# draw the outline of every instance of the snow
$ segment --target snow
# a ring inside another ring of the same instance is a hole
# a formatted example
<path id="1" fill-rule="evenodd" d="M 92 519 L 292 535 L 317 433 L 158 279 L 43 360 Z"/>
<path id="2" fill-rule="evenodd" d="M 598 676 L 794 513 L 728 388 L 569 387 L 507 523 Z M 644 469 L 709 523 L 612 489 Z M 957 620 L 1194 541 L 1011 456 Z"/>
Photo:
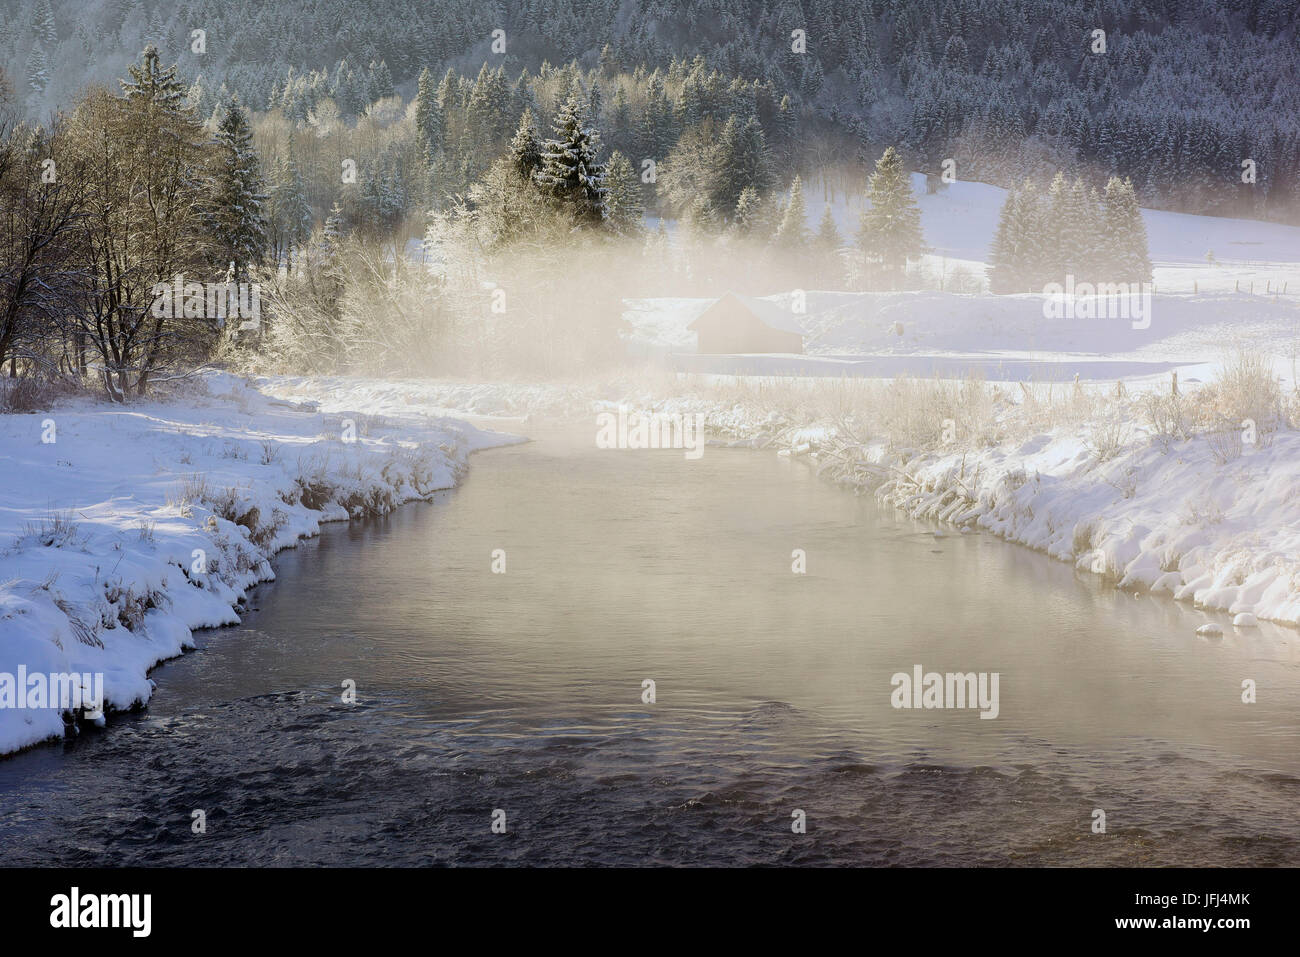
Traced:
<path id="1" fill-rule="evenodd" d="M 1156 263 L 1206 264 L 1206 254 L 1213 251 L 1217 261 L 1271 262 L 1300 264 L 1300 228 L 1283 224 L 1142 209 L 1151 259 Z M 923 174 L 914 173 L 911 180 L 921 214 L 923 232 L 927 244 L 944 257 L 981 264 L 986 261 L 1007 190 L 978 182 L 956 182 L 928 195 Z M 852 237 L 857 233 L 865 196 L 836 193 L 827 200 L 827 190 L 806 184 L 804 194 L 810 228 L 815 229 L 828 203 L 841 236 Z"/>
<path id="2" fill-rule="evenodd" d="M 687 327 L 714 299 L 627 300 L 624 314 L 634 355 L 671 355 L 675 369 L 712 375 L 859 376 L 888 379 L 901 374 L 961 378 L 973 373 L 990 382 L 1054 382 L 1168 379 L 1175 370 L 1184 383 L 1207 379 L 1234 344 L 1246 344 L 1273 354 L 1277 374 L 1287 383 L 1294 380 L 1293 359 L 1300 350 L 1300 295 L 1268 297 L 1228 293 L 1152 296 L 1150 327 L 1138 330 L 1126 319 L 1046 319 L 1043 314 L 1043 297 L 1032 295 L 995 296 L 929 292 L 868 293 L 806 292 L 806 313 L 798 315 L 805 335 L 805 355 L 721 356 L 695 354 L 695 337 Z M 789 293 L 764 299 L 788 313 L 792 297 Z"/>
<path id="3" fill-rule="evenodd" d="M 148 669 L 193 645 L 192 630 L 238 623 L 237 606 L 252 585 L 275 578 L 269 559 L 275 552 L 319 531 L 320 523 L 383 511 L 456 484 L 472 451 L 519 440 L 434 414 L 426 408 L 392 408 L 379 400 L 385 390 L 362 380 L 331 391 L 328 410 L 276 400 L 236 377 L 213 372 L 180 395 L 117 406 L 87 398 L 67 401 L 50 411 L 0 416 L 0 464 L 4 477 L 0 513 L 0 674 L 102 673 L 107 709 L 126 709 L 148 701 L 154 688 Z M 65 733 L 59 708 L 0 708 L 0 755 Z"/>
<path id="4" fill-rule="evenodd" d="M 797 356 L 698 356 L 690 325 L 716 298 L 629 299 L 625 305 L 629 351 L 636 355 L 672 355 L 678 371 L 717 375 L 852 376 L 891 378 L 897 375 L 963 377 L 972 372 L 991 382 L 1060 381 L 1168 380 L 1169 373 L 1179 370 L 1180 380 L 1194 382 L 1210 376 L 1230 345 L 1244 344 L 1273 353 L 1280 377 L 1294 381 L 1293 358 L 1300 349 L 1300 228 L 1280 224 L 1143 210 L 1155 271 L 1149 326 L 1124 319 L 1046 319 L 1043 295 L 992 296 L 971 291 L 866 292 L 802 291 L 804 312 L 794 312 L 794 292 L 762 298 L 802 327 L 806 354 Z M 950 275 L 957 265 L 983 284 L 984 262 L 1006 191 L 983 183 L 956 183 L 935 194 L 925 194 L 925 176 L 912 176 L 927 242 L 938 250 L 922 266 Z M 829 200 L 833 216 L 845 236 L 855 232 L 862 200 L 840 194 Z M 817 224 L 828 201 L 822 188 L 806 188 L 810 226 Z"/>

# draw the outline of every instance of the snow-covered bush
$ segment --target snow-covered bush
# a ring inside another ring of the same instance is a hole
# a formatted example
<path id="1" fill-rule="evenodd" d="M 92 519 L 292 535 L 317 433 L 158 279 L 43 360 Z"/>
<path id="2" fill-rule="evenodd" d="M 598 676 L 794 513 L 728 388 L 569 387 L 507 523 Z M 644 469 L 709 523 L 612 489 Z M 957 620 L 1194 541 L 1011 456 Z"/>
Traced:
<path id="1" fill-rule="evenodd" d="M 1147 393 L 1142 398 L 1142 407 L 1154 439 L 1167 451 L 1173 442 L 1190 439 L 1193 434 L 1193 414 L 1188 402 L 1180 393 Z"/>
<path id="2" fill-rule="evenodd" d="M 1273 435 L 1284 422 L 1284 409 L 1281 387 L 1273 371 L 1271 357 L 1261 352 L 1243 349 L 1236 352 L 1224 363 L 1218 375 L 1199 395 L 1209 416 L 1227 445 L 1239 445 L 1242 441 L 1255 442 L 1264 447 L 1270 444 Z M 1234 440 L 1227 435 L 1233 432 L 1237 433 Z"/>

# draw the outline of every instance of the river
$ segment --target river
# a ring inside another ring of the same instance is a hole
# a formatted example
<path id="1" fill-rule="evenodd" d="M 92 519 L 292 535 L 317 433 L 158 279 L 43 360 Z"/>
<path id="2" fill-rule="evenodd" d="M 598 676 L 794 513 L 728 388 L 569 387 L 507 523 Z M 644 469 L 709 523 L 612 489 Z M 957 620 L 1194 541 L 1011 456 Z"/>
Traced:
<path id="1" fill-rule="evenodd" d="M 422 865 L 426 864 L 949 865 L 1300 865 L 1300 656 L 1295 632 L 1267 625 L 1208 638 L 1194 634 L 1206 615 L 1169 599 L 1129 595 L 987 533 L 943 533 L 816 478 L 806 464 L 762 452 L 710 448 L 696 461 L 678 452 L 599 451 L 589 437 L 540 432 L 532 443 L 479 453 L 463 486 L 378 520 L 333 526 L 275 559 L 278 581 L 255 589 L 241 626 L 198 634 L 199 650 L 155 669 L 158 690 L 149 707 L 65 744 L 40 747 L 0 762 L 0 841 L 6 865 Z M 998 716 L 983 720 L 978 709 L 895 709 L 891 676 L 924 671 L 998 674 Z M 1258 702 L 1242 703 L 1242 680 L 1256 682 Z M 806 553 L 806 573 L 792 573 L 793 550 Z M 504 552 L 504 573 L 492 571 L 494 550 Z"/>

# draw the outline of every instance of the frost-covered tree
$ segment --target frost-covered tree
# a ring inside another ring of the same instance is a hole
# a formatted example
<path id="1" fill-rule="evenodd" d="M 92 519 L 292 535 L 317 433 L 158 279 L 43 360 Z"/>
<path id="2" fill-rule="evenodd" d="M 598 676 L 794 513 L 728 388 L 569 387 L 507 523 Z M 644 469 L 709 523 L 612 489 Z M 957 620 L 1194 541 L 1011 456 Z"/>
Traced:
<path id="1" fill-rule="evenodd" d="M 207 173 L 216 161 L 215 147 L 183 104 L 181 84 L 173 79 L 156 83 L 159 73 L 149 68 L 136 74 L 135 96 L 116 97 L 101 88 L 89 91 L 69 118 L 68 140 L 81 166 L 78 182 L 86 192 L 80 247 L 82 279 L 71 318 L 77 336 L 94 350 L 105 390 L 116 400 L 146 392 L 151 378 L 160 371 L 206 359 L 218 335 L 213 318 L 155 311 L 153 290 L 158 283 L 170 283 L 178 276 L 214 276 L 221 252 L 214 248 L 211 181 Z"/>
<path id="2" fill-rule="evenodd" d="M 435 157 L 441 146 L 442 126 L 442 119 L 437 98 L 437 88 L 431 72 L 426 67 L 420 74 L 415 102 L 415 125 L 418 144 L 425 164 L 431 167 Z"/>
<path id="3" fill-rule="evenodd" d="M 733 115 L 726 123 L 716 149 L 710 159 L 715 182 L 710 199 L 714 208 L 724 215 L 735 208 L 742 191 L 748 188 L 753 189 L 761 195 L 772 189 L 776 182 L 772 161 L 761 125 L 755 116 L 743 120 Z"/>
<path id="4" fill-rule="evenodd" d="M 158 49 L 150 43 L 144 50 L 139 64 L 133 64 L 128 67 L 128 78 L 119 81 L 125 97 L 132 102 L 146 102 L 167 111 L 174 112 L 184 109 L 187 91 L 177 76 L 177 68 L 175 64 L 167 68 L 162 67 Z"/>
<path id="5" fill-rule="evenodd" d="M 226 105 L 225 114 L 216 132 L 217 154 L 214 171 L 213 216 L 214 239 L 222 262 L 234 263 L 235 279 L 245 279 L 250 268 L 261 262 L 267 250 L 267 228 L 265 204 L 268 199 L 245 110 L 233 97 Z"/>
<path id="6" fill-rule="evenodd" d="M 920 221 L 920 212 L 912 189 L 910 176 L 895 148 L 890 146 L 879 159 L 869 180 L 867 197 L 869 204 L 862 217 L 858 240 L 860 246 L 869 259 L 880 264 L 888 272 L 901 271 L 909 259 L 918 258 L 925 250 Z"/>
<path id="7" fill-rule="evenodd" d="M 268 237 L 270 252 L 275 262 L 284 262 L 294 248 L 304 242 L 311 233 L 313 218 L 311 208 L 306 198 L 301 174 L 291 142 L 287 151 L 277 161 L 273 168 L 267 205 Z"/>
<path id="8" fill-rule="evenodd" d="M 628 158 L 621 151 L 614 151 L 610 156 L 606 169 L 608 221 L 610 228 L 617 234 L 627 236 L 638 236 L 643 230 L 644 205 L 642 200 L 639 181 Z"/>
<path id="9" fill-rule="evenodd" d="M 825 208 L 816 233 L 813 239 L 813 246 L 820 252 L 824 254 L 832 254 L 842 245 L 842 239 L 831 211 L 831 206 L 828 202 Z"/>
<path id="10" fill-rule="evenodd" d="M 26 62 L 27 85 L 30 92 L 38 97 L 45 91 L 49 81 L 49 67 L 48 58 L 41 44 L 38 40 L 33 45 Z"/>
<path id="11" fill-rule="evenodd" d="M 579 97 L 571 93 L 559 110 L 553 125 L 553 136 L 546 141 L 541 150 L 541 166 L 535 177 L 536 182 L 549 196 L 570 213 L 577 225 L 598 225 L 605 220 L 607 191 L 604 181 L 604 166 L 596 158 L 599 140 L 596 132 L 585 124 Z"/>
<path id="12" fill-rule="evenodd" d="M 1035 234 L 1037 223 L 1035 213 L 1037 203 L 1033 185 L 1029 180 L 1018 188 L 1008 191 L 991 244 L 988 271 L 991 292 L 997 294 L 1029 292 L 1036 278 L 1033 274 L 1032 251 L 1040 241 Z"/>
<path id="13" fill-rule="evenodd" d="M 534 126 L 531 110 L 525 110 L 510 145 L 511 162 L 518 176 L 524 181 L 532 181 L 542 166 L 541 146 L 538 141 Z"/>
<path id="14" fill-rule="evenodd" d="M 797 175 L 791 184 L 790 193 L 780 222 L 773 237 L 773 246 L 786 251 L 802 251 L 807 247 L 809 240 L 809 232 L 807 226 L 807 210 L 803 194 L 801 178 Z"/>
<path id="15" fill-rule="evenodd" d="M 59 41 L 54 17 L 49 0 L 35 0 L 31 15 L 31 26 L 34 37 L 41 43 L 51 48 Z"/>
<path id="16" fill-rule="evenodd" d="M 1146 229 L 1132 182 L 1126 178 L 1123 182 L 1113 179 L 1107 186 L 1106 193 L 1108 197 L 1106 205 L 1109 216 L 1114 218 L 1113 233 L 1115 240 L 1114 249 L 1115 253 L 1113 281 L 1128 282 L 1149 282 L 1152 277 L 1152 267 L 1149 254 Z"/>
<path id="17" fill-rule="evenodd" d="M 773 205 L 769 198 L 763 196 L 754 187 L 750 186 L 743 189 L 737 202 L 732 224 L 736 233 L 743 236 L 760 238 L 765 241 L 776 229 Z"/>

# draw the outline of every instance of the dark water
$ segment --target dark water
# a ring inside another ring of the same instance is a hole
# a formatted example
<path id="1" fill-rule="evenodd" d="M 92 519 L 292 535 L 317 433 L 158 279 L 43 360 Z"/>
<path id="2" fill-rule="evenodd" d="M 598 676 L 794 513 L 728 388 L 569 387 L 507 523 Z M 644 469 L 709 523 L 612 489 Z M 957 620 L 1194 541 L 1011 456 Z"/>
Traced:
<path id="1" fill-rule="evenodd" d="M 145 713 L 115 718 L 107 730 L 0 761 L 0 844 L 5 864 L 903 864 L 1161 865 L 1300 864 L 1300 656 L 1295 632 L 1268 626 L 1204 640 L 1193 633 L 1206 616 L 1186 606 L 1104 588 L 1039 555 L 979 534 L 941 536 L 814 478 L 804 465 L 763 453 L 711 449 L 697 462 L 674 452 L 597 452 L 585 435 L 579 443 L 555 437 L 478 456 L 466 485 L 429 505 L 408 506 L 384 521 L 328 527 L 320 539 L 277 557 L 278 582 L 257 590 L 243 626 L 200 635 L 201 650 L 157 669 L 158 692 Z M 890 676 L 918 664 L 931 671 L 999 672 L 1000 716 L 986 721 L 973 710 L 894 710 Z M 1242 679 L 1257 681 L 1258 704 L 1240 703 Z M 792 549 L 807 551 L 807 575 L 791 574 Z M 506 550 L 506 574 L 490 573 L 492 549 Z M 358 704 L 341 703 L 343 681 L 356 681 Z M 192 810 L 206 811 L 207 833 L 191 833 Z M 1090 832 L 1095 808 L 1107 812 L 1107 833 Z M 641 703 L 643 679 L 656 681 L 657 702 Z M 807 834 L 791 833 L 794 810 L 806 812 Z M 506 834 L 491 833 L 493 810 L 505 811 Z"/>

